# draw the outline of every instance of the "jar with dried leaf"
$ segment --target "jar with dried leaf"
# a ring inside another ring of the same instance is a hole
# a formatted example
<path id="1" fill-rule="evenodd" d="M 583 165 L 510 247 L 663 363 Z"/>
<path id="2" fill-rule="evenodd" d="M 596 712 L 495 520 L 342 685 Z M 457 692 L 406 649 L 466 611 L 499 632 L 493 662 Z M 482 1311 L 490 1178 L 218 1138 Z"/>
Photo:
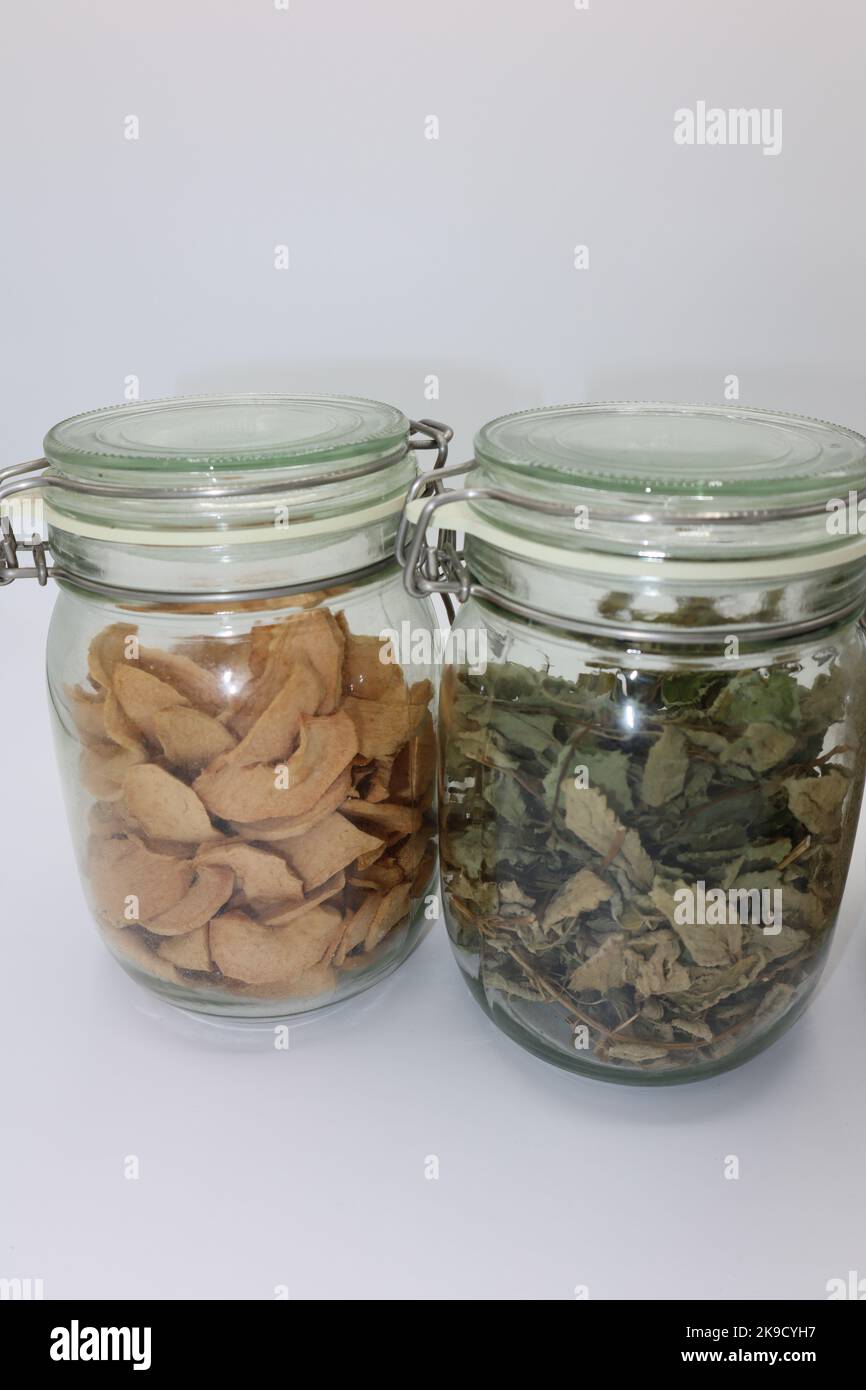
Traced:
<path id="1" fill-rule="evenodd" d="M 655 1084 L 690 1080 L 734 1067 L 779 1037 L 803 1009 L 819 978 L 840 907 L 863 788 L 866 753 L 866 645 L 858 621 L 866 603 L 866 546 L 854 504 L 866 485 L 866 440 L 851 431 L 797 417 L 736 408 L 600 405 L 531 411 L 495 421 L 480 431 L 466 489 L 409 504 L 402 538 L 408 586 L 413 594 L 452 590 L 462 600 L 440 702 L 443 787 L 440 799 L 440 851 L 446 916 L 456 956 L 472 993 L 501 1028 L 533 1052 L 565 1068 L 612 1081 Z M 423 538 L 432 524 L 447 527 L 437 552 Z"/>
<path id="2" fill-rule="evenodd" d="M 284 1017 L 347 997 L 379 980 L 404 959 L 419 936 L 434 864 L 432 815 L 435 753 L 432 643 L 400 642 L 400 633 L 433 632 L 434 610 L 406 596 L 392 550 L 405 489 L 418 473 L 416 449 L 436 448 L 443 464 L 451 431 L 431 421 L 414 423 L 390 406 L 350 397 L 234 396 L 135 403 L 62 421 L 45 438 L 45 458 L 6 474 L 1 490 L 14 505 L 35 488 L 42 502 L 53 564 L 49 570 L 43 542 L 32 541 L 33 566 L 21 566 L 21 544 L 6 523 L 0 582 L 31 575 L 59 585 L 49 641 L 48 680 L 63 783 L 85 891 L 105 943 L 132 977 L 175 1004 L 198 1012 L 243 1017 Z"/>

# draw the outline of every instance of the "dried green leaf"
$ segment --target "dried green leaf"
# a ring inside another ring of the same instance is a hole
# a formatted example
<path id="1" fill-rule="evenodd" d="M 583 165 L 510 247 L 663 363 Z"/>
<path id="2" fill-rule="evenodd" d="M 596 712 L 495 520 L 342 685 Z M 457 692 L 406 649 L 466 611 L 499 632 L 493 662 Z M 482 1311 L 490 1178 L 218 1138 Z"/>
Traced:
<path id="1" fill-rule="evenodd" d="M 787 779 L 785 785 L 788 795 L 788 804 L 793 815 L 812 833 L 826 837 L 837 836 L 841 825 L 841 810 L 849 785 L 847 779 L 837 770 L 829 770 L 819 778 L 808 777 Z"/>
<path id="2" fill-rule="evenodd" d="M 653 743 L 644 768 L 641 786 L 641 798 L 647 805 L 657 808 L 676 797 L 682 792 L 689 763 L 686 738 L 675 726 L 667 726 L 658 740 Z"/>
<path id="3" fill-rule="evenodd" d="M 592 787 L 578 789 L 572 784 L 567 784 L 563 796 L 563 803 L 566 826 L 606 861 L 618 859 L 632 879 L 639 885 L 648 886 L 652 880 L 652 864 L 641 843 L 636 831 L 625 827 L 611 809 L 602 793 Z"/>

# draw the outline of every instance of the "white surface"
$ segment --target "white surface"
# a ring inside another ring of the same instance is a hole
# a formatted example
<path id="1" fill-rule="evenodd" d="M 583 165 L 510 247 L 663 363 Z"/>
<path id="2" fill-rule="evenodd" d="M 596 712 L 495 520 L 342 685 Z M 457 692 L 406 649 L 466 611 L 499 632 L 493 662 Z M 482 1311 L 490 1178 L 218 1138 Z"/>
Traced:
<path id="1" fill-rule="evenodd" d="M 389 982 L 349 1003 L 292 1025 L 289 1051 L 275 1051 L 272 1028 L 228 1029 L 182 1016 L 136 987 L 111 961 L 87 918 L 63 822 L 39 672 L 51 594 L 23 584 L 1 597 L 4 647 L 2 862 L 3 1002 L 2 1012 L 0 1276 L 44 1279 L 46 1297 L 271 1298 L 280 1284 L 295 1298 L 572 1299 L 576 1285 L 588 1285 L 590 1298 L 823 1298 L 828 1279 L 866 1270 L 866 1214 L 862 1197 L 866 1130 L 866 935 L 857 926 L 864 895 L 863 839 L 858 843 L 833 963 L 812 1009 L 772 1050 L 725 1077 L 667 1090 L 638 1090 L 573 1078 L 524 1053 L 489 1023 L 463 986 L 440 924 Z M 724 1179 L 726 1156 L 740 1158 L 740 1180 Z M 140 1158 L 140 1179 L 123 1177 L 129 1154 Z M 439 1158 L 439 1180 L 424 1177 L 430 1155 Z"/>

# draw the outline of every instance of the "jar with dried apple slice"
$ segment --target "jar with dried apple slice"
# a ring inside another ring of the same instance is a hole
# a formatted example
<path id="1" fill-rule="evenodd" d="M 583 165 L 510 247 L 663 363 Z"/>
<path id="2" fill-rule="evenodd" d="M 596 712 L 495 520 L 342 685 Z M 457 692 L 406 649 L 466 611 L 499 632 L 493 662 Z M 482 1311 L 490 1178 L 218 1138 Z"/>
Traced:
<path id="1" fill-rule="evenodd" d="M 426 421 L 414 426 L 392 408 L 349 398 L 238 397 L 154 403 L 95 413 L 57 426 L 46 439 L 47 469 L 39 475 L 59 590 L 49 645 L 49 687 L 66 800 L 86 894 L 105 942 L 130 975 L 175 1004 L 201 1012 L 242 1017 L 283 1017 L 347 997 L 382 978 L 405 958 L 423 929 L 434 865 L 434 668 L 389 639 L 401 626 L 431 634 L 437 622 L 431 606 L 406 596 L 392 551 L 401 501 L 418 468 L 414 450 L 434 445 L 443 463 L 450 431 Z"/>

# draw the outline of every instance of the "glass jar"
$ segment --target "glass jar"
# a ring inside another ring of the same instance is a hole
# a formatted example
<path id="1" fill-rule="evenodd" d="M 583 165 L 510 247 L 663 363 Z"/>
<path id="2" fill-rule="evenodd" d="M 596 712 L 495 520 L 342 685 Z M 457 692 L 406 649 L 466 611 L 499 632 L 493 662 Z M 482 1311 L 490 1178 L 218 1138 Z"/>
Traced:
<path id="1" fill-rule="evenodd" d="M 477 436 L 474 462 L 465 488 L 408 505 L 400 545 L 410 593 L 450 592 L 462 599 L 440 697 L 440 852 L 445 913 L 455 954 L 473 996 L 503 1030 L 534 1053 L 570 1070 L 619 1082 L 658 1084 L 691 1080 L 739 1065 L 779 1036 L 802 1011 L 821 973 L 843 892 L 863 787 L 866 752 L 866 649 L 858 619 L 866 603 L 866 544 L 859 527 L 860 496 L 866 486 L 866 440 L 851 431 L 796 417 L 737 408 L 599 405 L 529 411 L 487 424 Z M 450 528 L 428 545 L 430 525 Z"/>
<path id="2" fill-rule="evenodd" d="M 404 630 L 430 632 L 437 625 L 431 603 L 408 598 L 392 553 L 405 488 L 419 472 L 414 450 L 435 447 L 443 463 L 451 431 L 432 422 L 413 423 L 391 406 L 353 398 L 274 395 L 197 398 L 135 403 L 90 413 L 57 424 L 45 438 L 45 458 L 6 472 L 0 493 L 14 513 L 21 493 L 39 491 L 54 565 L 49 571 L 43 542 L 18 543 L 6 518 L 0 584 L 28 575 L 59 585 L 47 649 L 48 687 L 68 815 L 86 894 L 102 937 L 128 974 L 172 1003 L 197 1012 L 243 1017 L 284 1017 L 350 996 L 379 980 L 404 959 L 418 937 L 433 866 L 433 670 L 423 644 L 401 641 Z M 22 548 L 32 551 L 33 566 L 18 563 Z"/>

